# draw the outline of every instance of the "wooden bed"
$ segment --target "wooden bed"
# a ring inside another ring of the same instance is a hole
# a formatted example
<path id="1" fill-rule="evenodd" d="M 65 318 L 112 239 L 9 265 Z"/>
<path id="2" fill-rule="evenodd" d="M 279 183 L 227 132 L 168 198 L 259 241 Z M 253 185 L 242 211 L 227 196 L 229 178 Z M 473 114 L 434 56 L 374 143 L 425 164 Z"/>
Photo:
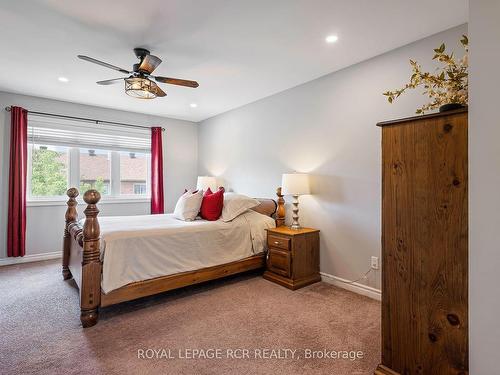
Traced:
<path id="1" fill-rule="evenodd" d="M 76 197 L 80 194 L 76 188 L 70 188 L 67 192 L 68 197 L 65 224 L 63 247 L 62 272 L 64 280 L 74 279 L 79 288 L 81 313 L 79 317 L 84 328 L 94 326 L 98 321 L 99 308 L 199 283 L 251 270 L 263 269 L 265 265 L 265 255 L 261 254 L 249 257 L 238 261 L 192 271 L 179 273 L 131 283 L 107 293 L 103 293 L 101 289 L 102 263 L 100 259 L 100 229 L 97 216 L 99 212 L 97 205 L 100 199 L 100 194 L 95 190 L 86 191 L 83 198 L 87 206 L 84 211 L 86 219 L 83 227 L 78 220 Z M 259 199 L 260 205 L 252 209 L 260 213 L 274 218 L 277 226 L 283 226 L 285 213 L 283 196 L 279 187 L 277 193 L 278 199 Z"/>

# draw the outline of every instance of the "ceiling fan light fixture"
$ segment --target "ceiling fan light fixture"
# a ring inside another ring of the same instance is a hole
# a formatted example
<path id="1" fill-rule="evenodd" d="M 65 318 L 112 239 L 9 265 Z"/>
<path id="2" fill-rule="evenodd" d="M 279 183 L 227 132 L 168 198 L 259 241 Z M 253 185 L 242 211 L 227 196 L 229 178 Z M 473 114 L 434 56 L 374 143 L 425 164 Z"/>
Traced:
<path id="1" fill-rule="evenodd" d="M 145 78 L 137 77 L 130 78 L 125 78 L 125 90 L 126 94 L 132 97 L 142 99 L 153 99 L 157 97 L 157 93 L 158 87 L 155 82 Z"/>
<path id="2" fill-rule="evenodd" d="M 83 55 L 77 55 L 79 59 L 111 69 L 127 75 L 127 77 L 103 80 L 95 82 L 100 85 L 109 85 L 117 83 L 123 79 L 125 83 L 125 93 L 132 97 L 140 99 L 153 99 L 157 97 L 164 97 L 168 95 L 155 83 L 157 82 L 180 86 L 195 88 L 199 86 L 198 82 L 189 80 L 150 75 L 160 65 L 162 61 L 159 57 L 151 55 L 149 51 L 143 48 L 135 48 L 134 52 L 141 62 L 133 65 L 133 72 L 108 63 Z"/>

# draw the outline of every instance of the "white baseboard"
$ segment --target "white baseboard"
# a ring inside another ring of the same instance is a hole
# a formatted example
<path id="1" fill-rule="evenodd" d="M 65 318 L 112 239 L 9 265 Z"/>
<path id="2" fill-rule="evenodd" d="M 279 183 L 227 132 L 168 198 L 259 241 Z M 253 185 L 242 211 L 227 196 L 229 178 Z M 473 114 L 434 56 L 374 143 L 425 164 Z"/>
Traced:
<path id="1" fill-rule="evenodd" d="M 366 296 L 379 301 L 381 300 L 381 291 L 378 289 L 358 283 L 348 284 L 349 280 L 344 279 L 339 277 L 322 272 L 320 272 L 321 277 L 322 281 L 353 292 L 359 294 Z"/>
<path id="2" fill-rule="evenodd" d="M 62 251 L 55 251 L 57 252 L 52 252 L 40 254 L 27 255 L 23 257 L 11 257 L 0 259 L 0 267 L 10 265 L 24 263 L 40 261 L 44 260 L 57 259 L 62 257 Z"/>

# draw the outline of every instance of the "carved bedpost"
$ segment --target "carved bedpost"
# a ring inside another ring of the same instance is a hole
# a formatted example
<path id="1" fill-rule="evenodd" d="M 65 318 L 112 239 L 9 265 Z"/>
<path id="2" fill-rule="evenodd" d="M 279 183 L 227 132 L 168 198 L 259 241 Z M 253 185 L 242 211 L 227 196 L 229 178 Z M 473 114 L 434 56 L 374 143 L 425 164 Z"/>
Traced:
<path id="1" fill-rule="evenodd" d="M 285 201 L 281 192 L 282 192 L 282 188 L 278 186 L 276 193 L 278 197 L 277 204 L 277 208 L 275 216 L 276 225 L 277 227 L 282 226 L 285 224 Z"/>
<path id="2" fill-rule="evenodd" d="M 69 224 L 78 220 L 78 216 L 76 208 L 77 204 L 76 197 L 80 194 L 76 188 L 69 188 L 66 193 L 69 198 L 67 202 L 67 208 L 65 216 L 65 225 L 63 243 L 62 273 L 64 281 L 72 278 L 72 275 L 69 269 L 69 262 L 70 254 L 71 240 L 69 230 Z"/>
<path id="3" fill-rule="evenodd" d="M 100 304 L 101 290 L 101 273 L 100 250 L 100 229 L 97 217 L 99 211 L 96 205 L 99 201 L 101 197 L 99 192 L 95 190 L 89 190 L 85 192 L 83 199 L 87 203 L 87 207 L 84 211 L 86 218 L 83 230 L 83 250 L 82 273 L 81 287 L 80 291 L 81 321 L 84 328 L 94 326 L 98 320 L 98 309 Z"/>

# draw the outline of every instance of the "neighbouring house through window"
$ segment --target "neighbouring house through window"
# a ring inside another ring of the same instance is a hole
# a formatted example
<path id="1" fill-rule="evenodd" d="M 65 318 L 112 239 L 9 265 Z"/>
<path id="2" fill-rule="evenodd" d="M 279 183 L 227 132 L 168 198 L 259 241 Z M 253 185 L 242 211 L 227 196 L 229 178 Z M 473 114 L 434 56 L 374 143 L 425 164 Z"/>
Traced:
<path id="1" fill-rule="evenodd" d="M 88 149 L 80 148 L 79 151 L 79 190 L 83 192 L 92 189 L 98 190 L 103 195 L 108 195 L 112 192 L 110 191 L 111 175 L 111 151 L 105 150 Z"/>
<path id="2" fill-rule="evenodd" d="M 146 184 L 144 183 L 140 183 L 142 184 L 134 184 L 133 186 L 134 194 L 141 195 L 147 194 L 146 193 Z"/>
<path id="3" fill-rule="evenodd" d="M 149 173 L 150 168 L 149 167 L 150 154 L 134 152 L 120 152 L 120 194 L 125 195 L 133 194 L 134 195 L 146 195 L 147 193 L 148 181 L 150 180 Z"/>
<path id="4" fill-rule="evenodd" d="M 123 129 L 114 127 L 29 115 L 28 120 L 28 197 L 28 201 L 59 199 L 65 199 L 66 190 L 71 186 L 78 186 L 81 196 L 87 189 L 97 189 L 104 199 L 133 199 L 150 197 L 150 170 L 151 166 L 150 143 L 150 134 L 149 130 Z"/>

